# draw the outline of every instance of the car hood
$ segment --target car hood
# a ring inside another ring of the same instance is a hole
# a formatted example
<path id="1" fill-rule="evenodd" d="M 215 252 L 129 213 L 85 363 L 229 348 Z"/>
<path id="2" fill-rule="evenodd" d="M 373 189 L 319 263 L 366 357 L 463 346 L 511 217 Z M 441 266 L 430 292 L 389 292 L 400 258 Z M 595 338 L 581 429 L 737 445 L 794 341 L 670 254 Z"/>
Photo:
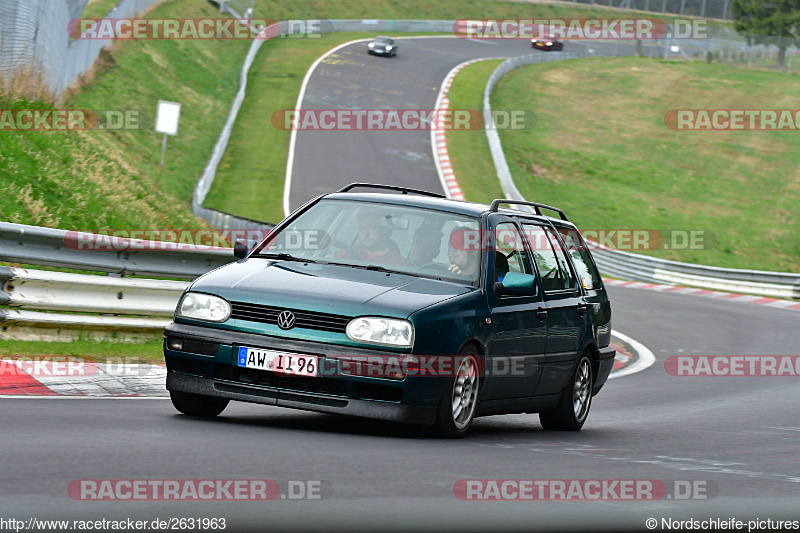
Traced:
<path id="1" fill-rule="evenodd" d="M 405 318 L 416 311 L 445 300 L 477 289 L 465 285 L 406 275 L 373 271 L 342 266 L 251 258 L 230 264 L 204 275 L 192 284 L 191 290 L 218 295 L 230 301 L 235 301 L 350 316 L 356 316 L 369 314 Z"/>

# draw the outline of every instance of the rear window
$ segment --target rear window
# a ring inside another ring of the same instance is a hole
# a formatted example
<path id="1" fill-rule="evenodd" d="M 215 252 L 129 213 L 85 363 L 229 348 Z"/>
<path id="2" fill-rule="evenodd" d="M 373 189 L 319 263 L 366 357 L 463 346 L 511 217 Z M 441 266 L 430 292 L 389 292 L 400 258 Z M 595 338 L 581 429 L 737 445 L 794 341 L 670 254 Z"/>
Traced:
<path id="1" fill-rule="evenodd" d="M 561 234 L 568 252 L 572 258 L 574 264 L 579 278 L 586 289 L 591 290 L 598 290 L 603 288 L 601 277 L 598 271 L 585 242 L 577 230 L 564 228 L 558 228 L 559 233 Z"/>

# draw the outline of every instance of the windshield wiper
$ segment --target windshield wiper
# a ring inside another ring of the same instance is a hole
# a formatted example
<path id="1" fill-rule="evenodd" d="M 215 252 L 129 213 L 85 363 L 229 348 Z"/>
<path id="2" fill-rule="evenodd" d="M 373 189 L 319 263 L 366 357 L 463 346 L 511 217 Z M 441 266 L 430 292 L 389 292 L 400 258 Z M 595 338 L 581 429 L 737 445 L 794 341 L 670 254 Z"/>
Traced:
<path id="1" fill-rule="evenodd" d="M 256 255 L 256 257 L 262 257 L 266 258 L 300 262 L 309 263 L 316 263 L 317 261 L 309 259 L 292 256 L 291 254 L 285 253 L 261 253 Z"/>
<path id="2" fill-rule="evenodd" d="M 408 273 L 396 270 L 388 269 L 382 266 L 376 265 L 368 265 L 356 264 L 337 262 L 324 262 L 324 264 L 331 265 L 348 267 L 353 268 L 364 269 L 373 271 L 389 273 L 402 274 L 407 275 Z"/>

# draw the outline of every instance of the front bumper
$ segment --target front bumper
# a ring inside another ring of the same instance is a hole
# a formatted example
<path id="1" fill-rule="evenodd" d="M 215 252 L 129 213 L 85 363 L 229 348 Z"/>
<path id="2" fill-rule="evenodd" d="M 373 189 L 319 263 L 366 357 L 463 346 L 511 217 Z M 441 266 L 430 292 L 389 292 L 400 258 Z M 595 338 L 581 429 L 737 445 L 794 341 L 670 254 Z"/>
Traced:
<path id="1" fill-rule="evenodd" d="M 167 368 L 167 389 L 254 403 L 428 425 L 433 425 L 439 398 L 448 380 L 442 378 L 408 377 L 404 380 L 344 375 L 328 375 L 321 377 L 280 376 L 268 371 L 242 368 L 237 365 L 238 346 L 248 346 L 297 353 L 317 355 L 323 359 L 327 356 L 358 356 L 387 355 L 385 351 L 295 340 L 191 325 L 172 323 L 164 330 L 165 336 L 183 339 L 183 351 L 171 350 L 165 341 L 164 351 Z M 335 357 L 328 357 L 327 361 L 333 365 Z"/>
<path id="2" fill-rule="evenodd" d="M 172 390 L 239 401 L 318 412 L 340 414 L 415 424 L 432 425 L 435 421 L 435 406 L 415 406 L 386 402 L 366 400 L 306 393 L 250 384 L 227 382 L 173 372 L 167 374 L 167 389 Z"/>

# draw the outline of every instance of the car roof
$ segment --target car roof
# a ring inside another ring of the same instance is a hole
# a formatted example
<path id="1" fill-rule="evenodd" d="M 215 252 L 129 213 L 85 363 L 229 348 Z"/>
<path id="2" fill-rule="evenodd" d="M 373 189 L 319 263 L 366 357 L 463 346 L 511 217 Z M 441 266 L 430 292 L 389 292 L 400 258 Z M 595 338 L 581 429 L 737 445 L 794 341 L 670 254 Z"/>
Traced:
<path id="1" fill-rule="evenodd" d="M 490 211 L 490 206 L 485 204 L 458 200 L 413 194 L 350 192 L 342 193 L 338 192 L 325 195 L 324 199 L 343 200 L 383 203 L 437 210 L 468 216 L 479 217 Z M 514 209 L 502 208 L 496 211 L 501 214 L 512 216 L 521 216 L 542 221 L 558 222 L 569 227 L 575 227 L 571 222 L 555 218 Z"/>

